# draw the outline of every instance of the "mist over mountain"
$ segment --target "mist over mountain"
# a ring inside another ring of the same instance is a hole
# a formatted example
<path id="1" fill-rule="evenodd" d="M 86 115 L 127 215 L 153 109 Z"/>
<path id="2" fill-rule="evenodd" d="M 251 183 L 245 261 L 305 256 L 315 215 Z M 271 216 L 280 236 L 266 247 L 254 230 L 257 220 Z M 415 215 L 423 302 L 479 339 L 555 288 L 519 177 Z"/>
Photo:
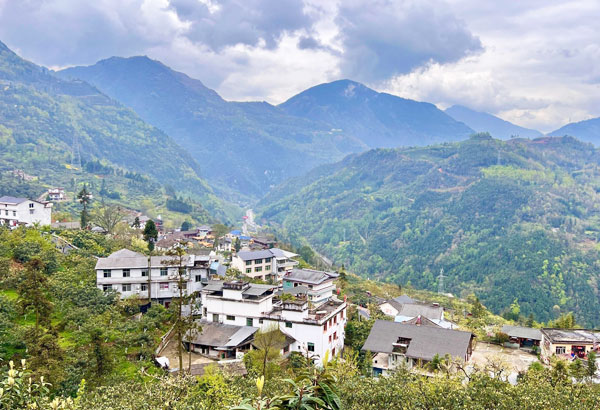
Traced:
<path id="1" fill-rule="evenodd" d="M 464 123 L 477 132 L 489 132 L 493 137 L 501 139 L 507 139 L 519 137 L 526 138 L 535 138 L 540 137 L 544 134 L 536 130 L 525 128 L 504 120 L 488 113 L 476 111 L 460 105 L 454 105 L 445 110 L 446 113 L 456 120 Z"/>
<path id="2" fill-rule="evenodd" d="M 401 98 L 390 94 L 377 92 L 359 83 L 348 80 L 339 80 L 334 82 L 317 85 L 294 96 L 279 106 L 289 114 L 327 123 L 344 133 L 354 136 L 371 148 L 381 147 L 420 146 L 440 142 L 459 140 L 473 133 L 472 129 L 447 115 L 432 104 Z"/>
<path id="3" fill-rule="evenodd" d="M 556 130 L 549 133 L 548 135 L 555 136 L 562 136 L 567 135 L 575 137 L 583 141 L 590 142 L 596 145 L 596 146 L 600 144 L 600 117 L 587 120 L 568 124 Z"/>

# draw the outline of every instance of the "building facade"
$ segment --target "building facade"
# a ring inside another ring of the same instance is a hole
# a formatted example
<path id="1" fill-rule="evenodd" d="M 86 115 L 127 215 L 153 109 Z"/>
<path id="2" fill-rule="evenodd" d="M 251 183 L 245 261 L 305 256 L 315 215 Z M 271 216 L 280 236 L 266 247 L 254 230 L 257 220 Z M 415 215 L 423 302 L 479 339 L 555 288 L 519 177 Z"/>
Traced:
<path id="1" fill-rule="evenodd" d="M 32 200 L 25 198 L 20 198 L 4 196 L 0 198 L 0 224 L 13 228 L 20 225 L 31 226 L 38 224 L 42 226 L 51 225 L 52 203 Z"/>
<path id="2" fill-rule="evenodd" d="M 600 331 L 596 330 L 582 329 L 563 329 L 543 328 L 541 331 L 541 357 L 546 363 L 553 356 L 569 359 L 577 358 L 586 359 L 588 355 L 591 351 L 600 352 Z"/>
<path id="3" fill-rule="evenodd" d="M 147 256 L 123 248 L 105 258 L 99 258 L 95 268 L 98 288 L 104 291 L 114 290 L 120 294 L 121 299 L 128 298 L 148 299 L 150 294 L 151 299 L 167 306 L 173 298 L 179 297 L 179 262 L 173 256 L 152 256 L 149 261 Z M 199 292 L 208 279 L 208 272 L 211 260 L 211 256 L 199 255 L 184 255 L 182 262 L 185 273 L 185 285 L 184 294 L 189 295 L 195 292 Z"/>
<path id="4" fill-rule="evenodd" d="M 283 291 L 290 290 L 290 289 L 304 287 L 308 302 L 317 303 L 325 301 L 332 297 L 336 289 L 334 282 L 339 276 L 337 273 L 331 272 L 320 271 L 309 269 L 294 269 L 284 274 L 282 279 Z"/>
<path id="5" fill-rule="evenodd" d="M 274 249 L 247 251 L 239 251 L 232 259 L 231 267 L 238 269 L 243 274 L 251 278 L 256 278 L 264 280 L 272 279 L 273 280 L 279 280 L 286 273 L 290 271 L 299 263 L 291 258 L 299 256 L 291 252 L 285 251 L 278 248 L 272 248 Z"/>

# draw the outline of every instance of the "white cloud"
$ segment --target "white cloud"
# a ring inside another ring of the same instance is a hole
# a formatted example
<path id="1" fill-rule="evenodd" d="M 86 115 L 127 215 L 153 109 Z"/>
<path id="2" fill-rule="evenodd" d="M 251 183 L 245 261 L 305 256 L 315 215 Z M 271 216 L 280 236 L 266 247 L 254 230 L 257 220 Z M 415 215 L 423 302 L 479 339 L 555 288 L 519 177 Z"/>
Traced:
<path id="1" fill-rule="evenodd" d="M 310 86 L 342 77 L 363 81 L 368 85 L 406 97 L 433 102 L 442 107 L 457 103 L 493 113 L 522 125 L 549 131 L 570 120 L 581 120 L 600 115 L 600 44 L 597 25 L 600 20 L 600 3 L 596 0 L 534 0 L 498 3 L 492 0 L 336 0 L 100 0 L 90 1 L 68 0 L 0 0 L 0 39 L 26 58 L 50 67 L 92 63 L 113 55 L 125 56 L 145 54 L 201 80 L 228 99 L 282 101 Z"/>

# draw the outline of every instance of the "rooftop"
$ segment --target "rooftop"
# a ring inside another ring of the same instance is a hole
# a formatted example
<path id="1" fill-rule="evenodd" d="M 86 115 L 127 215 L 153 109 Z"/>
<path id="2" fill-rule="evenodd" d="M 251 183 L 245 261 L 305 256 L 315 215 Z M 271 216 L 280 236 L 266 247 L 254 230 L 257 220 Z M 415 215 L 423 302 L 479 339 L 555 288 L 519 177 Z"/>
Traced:
<path id="1" fill-rule="evenodd" d="M 292 271 L 286 274 L 283 279 L 288 281 L 305 283 L 312 284 L 320 284 L 326 281 L 335 279 L 339 276 L 337 273 L 321 271 L 314 270 L 308 269 L 298 269 L 294 268 Z"/>
<path id="2" fill-rule="evenodd" d="M 567 343 L 572 342 L 591 344 L 595 342 L 600 342 L 600 330 L 582 329 L 563 329 L 545 328 L 541 329 L 541 333 L 547 336 L 552 343 L 559 343 L 563 342 Z"/>
<path id="3" fill-rule="evenodd" d="M 0 203 L 12 204 L 16 205 L 26 201 L 29 199 L 25 198 L 21 198 L 9 196 L 4 196 L 0 197 Z"/>
<path id="4" fill-rule="evenodd" d="M 437 306 L 426 304 L 410 303 L 406 303 L 401 305 L 400 309 L 398 311 L 398 316 L 409 317 L 411 318 L 419 316 L 425 317 L 432 320 L 441 320 L 443 317 L 443 309 L 441 306 Z"/>
<path id="5" fill-rule="evenodd" d="M 148 268 L 148 257 L 139 253 L 126 249 L 121 249 L 104 258 L 99 258 L 94 269 L 115 269 L 130 268 L 128 269 L 144 268 Z M 177 266 L 176 257 L 170 256 L 151 256 L 151 268 L 170 267 Z M 185 255 L 183 260 L 184 266 L 193 266 L 194 260 L 194 255 Z"/>
<path id="6" fill-rule="evenodd" d="M 244 344 L 249 341 L 258 330 L 258 328 L 245 326 L 238 326 L 200 320 L 199 324 L 202 328 L 202 332 L 193 334 L 188 331 L 182 340 L 187 342 L 191 342 L 198 345 L 226 348 L 234 348 Z"/>
<path id="7" fill-rule="evenodd" d="M 507 325 L 503 325 L 502 332 L 505 333 L 511 337 L 525 339 L 537 340 L 541 340 L 542 336 L 541 331 L 538 329 L 531 328 L 518 326 Z"/>
<path id="8" fill-rule="evenodd" d="M 405 324 L 382 320 L 378 320 L 374 324 L 362 350 L 374 353 L 394 353 L 394 344 L 397 344 L 399 338 L 410 340 L 405 354 L 407 357 L 426 360 L 432 360 L 435 355 L 443 356 L 447 354 L 453 357 L 459 358 L 463 358 L 467 355 L 471 339 L 473 334 L 468 332 L 446 329 L 440 327 L 426 326 L 420 326 L 412 324 Z"/>

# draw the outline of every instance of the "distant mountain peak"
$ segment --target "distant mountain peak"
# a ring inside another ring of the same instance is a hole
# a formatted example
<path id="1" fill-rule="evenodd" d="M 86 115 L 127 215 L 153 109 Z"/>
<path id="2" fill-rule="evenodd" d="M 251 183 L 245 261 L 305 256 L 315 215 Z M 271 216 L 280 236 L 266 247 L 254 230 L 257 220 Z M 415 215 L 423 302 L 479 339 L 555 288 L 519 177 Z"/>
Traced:
<path id="1" fill-rule="evenodd" d="M 539 131 L 522 127 L 488 113 L 474 110 L 468 107 L 460 105 L 453 105 L 444 111 L 456 120 L 461 122 L 478 132 L 488 132 L 494 137 L 502 139 L 509 139 L 513 137 L 536 138 L 544 135 Z"/>
<path id="2" fill-rule="evenodd" d="M 567 135 L 575 137 L 583 141 L 590 142 L 597 146 L 600 145 L 600 117 L 567 124 L 552 132 L 547 134 L 551 136 L 563 136 Z"/>

